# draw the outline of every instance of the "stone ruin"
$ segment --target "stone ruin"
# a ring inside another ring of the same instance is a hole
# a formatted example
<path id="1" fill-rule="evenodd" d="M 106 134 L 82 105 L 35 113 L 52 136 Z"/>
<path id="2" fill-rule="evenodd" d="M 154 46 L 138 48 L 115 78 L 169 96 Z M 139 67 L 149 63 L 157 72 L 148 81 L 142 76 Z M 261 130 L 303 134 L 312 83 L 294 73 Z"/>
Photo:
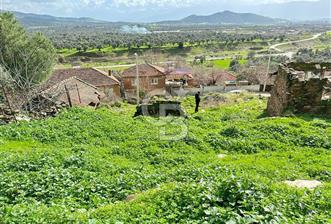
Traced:
<path id="1" fill-rule="evenodd" d="M 268 102 L 267 112 L 271 116 L 280 116 L 287 112 L 296 113 L 308 113 L 322 115 L 331 116 L 331 63 L 291 63 L 287 64 L 281 64 L 276 75 L 275 83 L 271 91 L 271 97 Z"/>

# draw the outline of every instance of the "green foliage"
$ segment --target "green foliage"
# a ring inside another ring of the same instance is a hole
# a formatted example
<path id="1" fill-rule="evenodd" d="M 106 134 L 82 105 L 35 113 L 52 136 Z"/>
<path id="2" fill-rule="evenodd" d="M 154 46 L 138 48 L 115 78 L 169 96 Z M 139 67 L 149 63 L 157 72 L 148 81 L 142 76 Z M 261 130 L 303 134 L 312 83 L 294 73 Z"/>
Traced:
<path id="1" fill-rule="evenodd" d="M 9 74 L 18 88 L 28 88 L 35 84 L 39 83 L 48 77 L 54 65 L 56 54 L 55 50 L 51 43 L 45 36 L 40 33 L 36 33 L 30 36 L 16 20 L 13 14 L 9 13 L 0 13 L 0 64 Z"/>
<path id="2" fill-rule="evenodd" d="M 308 115 L 284 118 L 269 118 L 263 117 L 266 101 L 239 93 L 238 95 L 225 95 L 227 103 L 215 108 L 205 108 L 185 121 L 189 131 L 186 137 L 178 141 L 165 141 L 159 138 L 160 121 L 170 121 L 165 118 L 132 117 L 136 108 L 125 104 L 110 109 L 102 108 L 98 110 L 74 108 L 63 112 L 57 117 L 41 121 L 24 122 L 0 127 L 0 223 L 7 223 L 196 223 L 326 223 L 330 222 L 331 196 L 331 155 L 330 151 L 331 133 L 330 119 L 326 118 L 315 119 Z M 292 188 L 285 185 L 283 180 L 314 179 L 323 181 L 323 186 L 311 191 Z M 175 133 L 179 128 L 175 121 L 183 122 L 174 118 L 166 126 L 167 133 Z M 194 111 L 194 97 L 184 99 L 183 104 L 188 112 Z M 221 159 L 217 155 L 223 153 L 228 155 Z"/>
<path id="3" fill-rule="evenodd" d="M 233 61 L 229 58 L 226 59 L 221 60 L 217 60 L 213 61 L 213 66 L 216 68 L 224 69 L 228 69 L 234 65 L 230 63 Z M 242 65 L 247 63 L 247 60 L 243 59 L 242 59 L 238 61 L 240 65 L 241 64 Z"/>

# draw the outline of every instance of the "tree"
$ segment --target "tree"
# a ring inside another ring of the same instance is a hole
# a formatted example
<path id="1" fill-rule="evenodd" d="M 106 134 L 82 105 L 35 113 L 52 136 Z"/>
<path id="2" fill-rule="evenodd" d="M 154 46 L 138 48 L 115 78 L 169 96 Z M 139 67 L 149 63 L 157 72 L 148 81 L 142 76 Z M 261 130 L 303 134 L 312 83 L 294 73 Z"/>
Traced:
<path id="1" fill-rule="evenodd" d="M 181 49 L 185 48 L 184 47 L 184 43 L 183 42 L 179 42 L 178 44 L 178 48 Z"/>
<path id="2" fill-rule="evenodd" d="M 236 59 L 235 59 L 231 61 L 229 67 L 231 71 L 238 71 L 240 64 L 238 60 Z"/>
<path id="3" fill-rule="evenodd" d="M 31 102 L 30 99 L 35 95 L 38 85 L 50 75 L 56 59 L 56 53 L 54 48 L 49 40 L 45 36 L 40 33 L 29 35 L 17 21 L 12 13 L 1 13 L 0 17 L 0 65 L 2 74 L 6 74 L 5 78 L 1 74 L 0 81 L 0 86 L 6 98 L 8 106 L 21 110 L 23 106 Z"/>
<path id="4" fill-rule="evenodd" d="M 265 85 L 268 81 L 270 78 L 270 76 L 267 71 L 267 66 L 264 64 L 259 64 L 251 67 L 244 67 L 240 69 L 238 77 L 237 76 L 238 80 L 246 80 L 253 84 L 258 84 Z M 273 71 L 274 70 L 271 70 L 271 74 Z"/>
<path id="5" fill-rule="evenodd" d="M 30 89 L 44 80 L 49 76 L 51 72 L 56 59 L 56 53 L 54 48 L 51 43 L 43 34 L 39 33 L 30 36 L 16 20 L 13 14 L 9 13 L 2 13 L 0 16 L 0 66 L 10 75 L 13 80 L 15 88 L 22 90 L 28 90 Z"/>

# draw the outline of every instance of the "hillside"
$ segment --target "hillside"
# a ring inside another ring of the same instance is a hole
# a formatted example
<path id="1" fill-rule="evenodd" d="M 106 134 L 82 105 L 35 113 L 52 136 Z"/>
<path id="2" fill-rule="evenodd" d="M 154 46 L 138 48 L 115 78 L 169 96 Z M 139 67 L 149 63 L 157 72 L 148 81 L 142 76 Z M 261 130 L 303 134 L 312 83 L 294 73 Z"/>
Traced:
<path id="1" fill-rule="evenodd" d="M 78 25 L 82 25 L 86 26 L 99 24 L 103 24 L 107 23 L 107 22 L 90 18 L 78 18 L 62 17 L 58 17 L 47 15 L 42 15 L 30 13 L 14 12 L 13 12 L 18 20 L 26 27 L 34 27 L 53 26 L 57 26 Z"/>
<path id="2" fill-rule="evenodd" d="M 265 24 L 274 24 L 284 22 L 284 20 L 276 19 L 271 18 L 250 13 L 237 13 L 229 11 L 224 11 L 222 12 L 217 13 L 210 15 L 204 16 L 196 15 L 192 15 L 178 21 L 172 21 L 172 23 L 176 23 L 197 24 L 203 24 L 201 23 L 210 24 L 254 24 L 258 25 Z"/>
<path id="3" fill-rule="evenodd" d="M 0 223 L 7 223 L 328 223 L 330 219 L 331 197 L 331 119 L 313 118 L 306 115 L 284 118 L 268 118 L 264 116 L 267 101 L 248 95 L 216 95 L 203 98 L 202 102 L 210 102 L 202 107 L 206 110 L 190 116 L 187 120 L 171 118 L 158 119 L 142 117 L 132 118 L 135 107 L 125 104 L 110 109 L 104 108 L 96 110 L 75 108 L 61 113 L 58 117 L 40 121 L 0 126 L 0 177 L 1 181 L 0 196 Z M 320 181 L 324 184 L 313 191 L 286 186 L 284 180 L 315 179 Z M 183 125 L 188 128 L 188 135 L 179 141 L 167 141 L 160 139 L 160 125 L 165 122 L 168 135 L 178 133 Z M 194 108 L 194 98 L 188 98 L 184 100 L 184 108 L 192 115 Z M 218 106 L 209 106 L 212 99 L 217 99 Z"/>
<path id="4" fill-rule="evenodd" d="M 222 24 L 234 24 L 238 25 L 251 24 L 256 25 L 277 24 L 287 22 L 284 20 L 271 18 L 250 13 L 237 13 L 229 11 L 221 12 L 206 16 L 191 15 L 181 20 L 175 21 L 169 21 L 157 22 L 160 24 L 213 24 L 217 25 Z M 110 22 L 88 18 L 57 17 L 48 15 L 41 15 L 29 13 L 13 12 L 18 20 L 26 27 L 51 27 L 58 26 L 56 27 L 75 26 L 116 26 L 131 25 L 134 23 L 118 22 Z"/>

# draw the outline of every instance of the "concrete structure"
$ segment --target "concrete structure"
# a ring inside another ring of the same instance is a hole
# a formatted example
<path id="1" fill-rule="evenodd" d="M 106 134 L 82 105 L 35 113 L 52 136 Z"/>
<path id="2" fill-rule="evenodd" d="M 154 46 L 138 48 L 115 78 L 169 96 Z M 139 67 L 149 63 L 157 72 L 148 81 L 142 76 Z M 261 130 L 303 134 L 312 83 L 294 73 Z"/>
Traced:
<path id="1" fill-rule="evenodd" d="M 290 63 L 286 65 L 280 65 L 276 78 L 274 87 L 272 89 L 271 94 L 271 98 L 269 99 L 267 111 L 270 116 L 279 116 L 289 110 L 294 113 L 310 113 L 331 116 L 331 63 Z"/>
<path id="2" fill-rule="evenodd" d="M 206 86 L 198 88 L 184 88 L 172 89 L 171 91 L 171 95 L 176 96 L 186 96 L 191 95 L 193 96 L 199 91 L 204 94 L 211 93 L 226 93 L 236 91 L 240 92 L 244 91 L 253 92 L 259 92 L 259 85 L 249 85 L 247 86 Z"/>
<path id="3" fill-rule="evenodd" d="M 134 116 L 134 117 L 141 116 L 164 117 L 165 116 L 177 116 L 184 117 L 186 118 L 187 116 L 185 112 L 182 108 L 181 106 L 181 102 L 177 101 L 158 101 L 148 104 L 142 104 L 138 106 L 137 105 L 137 110 Z"/>

